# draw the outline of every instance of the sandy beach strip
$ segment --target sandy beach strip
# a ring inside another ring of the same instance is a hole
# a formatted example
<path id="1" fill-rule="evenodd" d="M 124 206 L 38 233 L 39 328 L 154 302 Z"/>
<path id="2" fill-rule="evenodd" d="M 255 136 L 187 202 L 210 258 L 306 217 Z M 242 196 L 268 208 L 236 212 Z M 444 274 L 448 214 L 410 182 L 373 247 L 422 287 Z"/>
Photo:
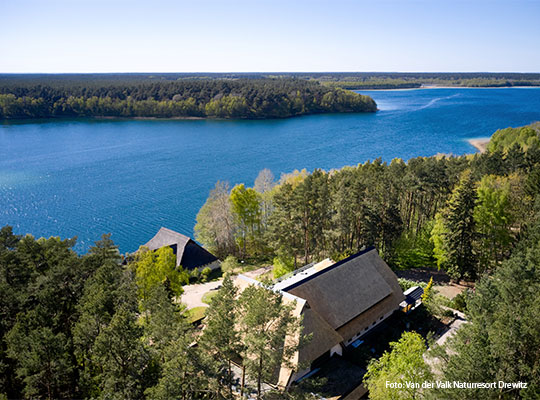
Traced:
<path id="1" fill-rule="evenodd" d="M 480 153 L 482 153 L 486 152 L 488 143 L 489 143 L 490 139 L 491 138 L 477 138 L 473 139 L 468 139 L 469 144 L 470 144 L 476 148 Z"/>

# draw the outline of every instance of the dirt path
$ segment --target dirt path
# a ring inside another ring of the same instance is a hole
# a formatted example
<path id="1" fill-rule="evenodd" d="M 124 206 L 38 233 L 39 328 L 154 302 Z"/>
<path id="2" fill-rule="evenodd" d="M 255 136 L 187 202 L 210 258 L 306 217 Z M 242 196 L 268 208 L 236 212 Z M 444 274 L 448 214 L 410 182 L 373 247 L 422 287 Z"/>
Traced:
<path id="1" fill-rule="evenodd" d="M 420 282 L 429 282 L 430 278 L 433 277 L 434 289 L 439 293 L 447 298 L 452 299 L 458 294 L 470 287 L 472 285 L 463 281 L 459 283 L 452 282 L 449 276 L 443 271 L 427 268 L 417 268 L 413 269 L 400 271 L 395 271 L 398 277 Z"/>
<path id="2" fill-rule="evenodd" d="M 438 293 L 451 300 L 456 296 L 462 292 L 467 289 L 467 287 L 462 285 L 454 284 L 450 284 L 446 285 L 437 285 L 433 286 L 433 289 Z"/>
<path id="3" fill-rule="evenodd" d="M 196 284 L 188 285 L 183 287 L 184 291 L 181 297 L 181 300 L 187 307 L 189 309 L 197 307 L 208 307 L 208 304 L 202 302 L 202 298 L 204 294 L 212 290 L 216 290 L 222 284 L 222 280 L 221 280 L 200 284 Z"/>
<path id="4" fill-rule="evenodd" d="M 447 310 L 451 310 L 457 317 L 452 323 L 449 327 L 448 331 L 443 334 L 435 343 L 439 345 L 443 345 L 448 339 L 454 335 L 461 326 L 467 322 L 465 315 L 461 312 L 457 310 L 451 309 L 447 307 L 442 307 Z"/>

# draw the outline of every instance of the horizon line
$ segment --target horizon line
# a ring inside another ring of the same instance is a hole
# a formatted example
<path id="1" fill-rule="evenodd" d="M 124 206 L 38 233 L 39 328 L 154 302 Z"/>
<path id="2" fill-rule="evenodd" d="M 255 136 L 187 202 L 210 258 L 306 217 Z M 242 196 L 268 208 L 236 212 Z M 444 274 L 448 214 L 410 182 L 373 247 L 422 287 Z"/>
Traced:
<path id="1" fill-rule="evenodd" d="M 318 74 L 331 73 L 368 73 L 391 74 L 427 74 L 431 73 L 450 74 L 462 73 L 467 74 L 479 73 L 492 74 L 540 74 L 540 71 L 374 71 L 376 70 L 366 71 L 339 70 L 315 71 L 304 70 L 300 71 L 166 71 L 115 71 L 105 72 L 101 71 L 55 72 L 41 72 L 37 71 L 33 72 L 0 72 L 0 75 L 30 74 L 53 75 L 65 75 L 88 74 L 277 74 L 281 73 L 290 74 L 301 74 L 314 73 Z"/>

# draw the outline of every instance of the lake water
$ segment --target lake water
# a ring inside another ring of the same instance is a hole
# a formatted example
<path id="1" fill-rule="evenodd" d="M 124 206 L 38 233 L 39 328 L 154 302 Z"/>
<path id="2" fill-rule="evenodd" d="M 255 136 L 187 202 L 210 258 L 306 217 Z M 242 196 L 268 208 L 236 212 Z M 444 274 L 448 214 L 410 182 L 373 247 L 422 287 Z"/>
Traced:
<path id="1" fill-rule="evenodd" d="M 133 251 L 150 239 L 161 225 L 191 236 L 197 213 L 217 180 L 252 185 L 260 169 L 270 168 L 276 176 L 297 169 L 329 169 L 356 164 L 379 157 L 386 161 L 399 157 L 405 159 L 442 153 L 461 154 L 475 152 L 466 139 L 490 136 L 496 129 L 527 124 L 540 119 L 540 88 L 505 88 L 501 89 L 439 89 L 361 92 L 372 95 L 381 110 L 375 114 L 315 115 L 284 120 L 254 121 L 178 120 L 171 121 L 143 120 L 64 120 L 0 123 L 0 225 L 12 224 L 18 234 L 31 233 L 35 236 L 78 237 L 77 251 L 84 251 L 104 233 L 109 231 L 122 252 Z"/>

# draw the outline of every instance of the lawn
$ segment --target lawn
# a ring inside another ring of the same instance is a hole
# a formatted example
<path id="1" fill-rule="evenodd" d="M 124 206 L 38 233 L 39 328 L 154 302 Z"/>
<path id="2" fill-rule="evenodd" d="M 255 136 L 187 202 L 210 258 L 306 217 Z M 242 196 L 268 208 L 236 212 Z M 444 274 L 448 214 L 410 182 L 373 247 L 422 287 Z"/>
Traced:
<path id="1" fill-rule="evenodd" d="M 210 304 L 213 298 L 217 295 L 219 291 L 217 290 L 211 290 L 203 295 L 202 298 L 202 302 L 206 304 Z"/>
<path id="2" fill-rule="evenodd" d="M 194 323 L 204 318 L 206 311 L 207 307 L 196 307 L 186 311 L 186 317 L 189 323 Z"/>

